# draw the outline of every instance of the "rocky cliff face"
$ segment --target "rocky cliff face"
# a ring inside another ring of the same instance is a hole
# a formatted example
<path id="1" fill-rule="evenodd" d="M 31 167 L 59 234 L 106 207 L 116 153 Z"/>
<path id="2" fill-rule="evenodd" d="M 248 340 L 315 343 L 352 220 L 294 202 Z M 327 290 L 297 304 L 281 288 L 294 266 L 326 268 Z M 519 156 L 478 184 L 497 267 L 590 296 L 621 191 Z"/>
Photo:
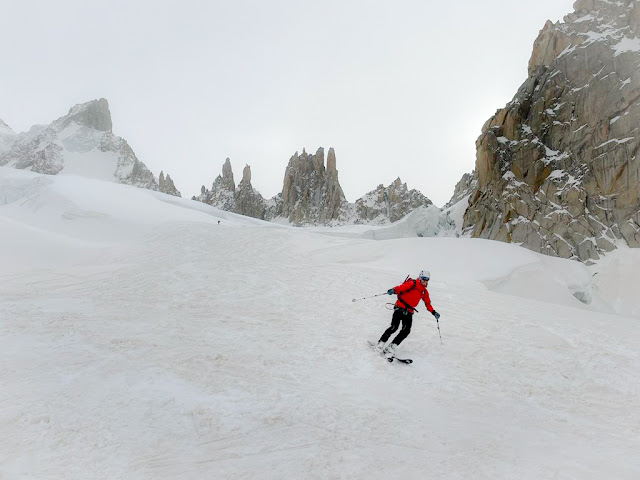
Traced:
<path id="1" fill-rule="evenodd" d="M 415 189 L 409 190 L 406 184 L 398 178 L 386 188 L 381 184 L 375 189 L 356 201 L 355 206 L 359 223 L 372 224 L 382 224 L 390 222 L 396 222 L 414 210 L 422 206 L 427 207 L 433 203 L 421 193 Z"/>
<path id="2" fill-rule="evenodd" d="M 328 224 L 332 222 L 339 221 L 341 217 L 346 218 L 348 207 L 344 194 L 338 180 L 338 172 L 336 168 L 336 158 L 333 148 L 329 149 L 326 168 L 325 167 L 324 148 L 319 148 L 315 155 L 308 155 L 304 149 L 300 156 L 297 151 L 290 159 L 285 172 L 283 185 L 281 211 L 277 212 L 278 216 L 286 217 L 293 225 L 314 224 Z"/>
<path id="3" fill-rule="evenodd" d="M 0 166 L 8 166 L 51 175 L 66 173 L 101 179 L 164 192 L 180 196 L 168 175 L 168 183 L 163 179 L 162 189 L 147 167 L 137 157 L 126 141 L 112 133 L 112 122 L 107 100 L 99 99 L 72 107 L 67 115 L 59 118 L 47 126 L 34 126 L 28 132 L 15 134 L 3 122 L 0 126 Z"/>
<path id="4" fill-rule="evenodd" d="M 640 1 L 577 0 L 574 5 L 575 12 L 565 16 L 563 24 L 547 22 L 536 41 L 529 65 L 529 76 L 510 103 L 487 121 L 477 142 L 477 156 L 474 177 L 478 184 L 472 189 L 469 206 L 464 217 L 464 227 L 472 236 L 522 244 L 530 249 L 550 255 L 587 261 L 597 259 L 604 252 L 614 249 L 619 241 L 634 247 L 640 246 L 640 82 Z"/>

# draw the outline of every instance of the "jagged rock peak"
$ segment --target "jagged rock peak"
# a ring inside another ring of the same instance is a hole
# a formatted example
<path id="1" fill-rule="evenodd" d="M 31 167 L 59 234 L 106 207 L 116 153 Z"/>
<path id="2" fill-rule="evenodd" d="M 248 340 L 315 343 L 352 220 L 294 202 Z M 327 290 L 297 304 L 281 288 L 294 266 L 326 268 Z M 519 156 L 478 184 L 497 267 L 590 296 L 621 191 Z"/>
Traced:
<path id="1" fill-rule="evenodd" d="M 64 120 L 64 126 L 70 122 L 74 122 L 79 125 L 95 129 L 101 131 L 112 132 L 112 121 L 107 99 L 101 98 L 100 99 L 91 101 L 81 104 L 76 105 L 70 109 L 66 117 L 58 120 Z"/>
<path id="2" fill-rule="evenodd" d="M 299 156 L 297 151 L 290 159 L 285 171 L 279 215 L 287 218 L 292 223 L 296 225 L 309 224 L 326 224 L 337 220 L 342 216 L 346 215 L 346 200 L 338 179 L 338 173 L 336 167 L 335 152 L 330 148 L 330 170 L 325 169 L 324 150 L 321 146 L 314 155 L 307 154 L 305 148 Z"/>
<path id="3" fill-rule="evenodd" d="M 233 181 L 233 173 L 231 165 L 230 160 L 229 158 L 226 158 L 224 165 L 223 163 L 222 172 L 222 178 L 226 180 L 230 180 Z M 234 181 L 234 185 L 235 187 L 235 183 Z"/>
<path id="4" fill-rule="evenodd" d="M 249 165 L 245 165 L 243 172 L 243 177 L 235 192 L 235 208 L 234 212 L 244 215 L 265 220 L 271 220 L 275 215 L 273 205 L 274 201 L 266 201 L 259 192 L 254 189 L 251 184 L 251 170 Z"/>
<path id="5" fill-rule="evenodd" d="M 167 174 L 165 178 L 163 171 L 161 171 L 159 177 L 158 188 L 160 192 L 165 193 L 171 195 L 180 197 L 181 195 L 175 186 L 174 183 L 169 174 Z"/>
<path id="6" fill-rule="evenodd" d="M 206 203 L 222 210 L 228 211 L 265 220 L 271 220 L 276 216 L 274 202 L 265 200 L 251 185 L 251 175 L 250 166 L 246 165 L 243 170 L 243 178 L 236 188 L 234 181 L 230 160 L 227 158 L 223 166 L 222 175 L 218 175 L 213 184 L 211 190 L 208 190 L 202 185 L 200 196 L 192 196 L 192 199 Z"/>
<path id="7" fill-rule="evenodd" d="M 243 172 L 242 182 L 250 184 L 251 182 L 251 170 L 249 165 L 248 164 L 244 167 Z"/>
<path id="8" fill-rule="evenodd" d="M 193 199 L 203 202 L 226 211 L 236 212 L 236 188 L 230 159 L 227 157 L 222 167 L 222 173 L 216 177 L 212 184 L 211 191 L 202 186 L 201 194 Z"/>
<path id="9" fill-rule="evenodd" d="M 327 159 L 327 171 L 332 172 L 337 172 L 336 163 L 336 158 L 334 149 L 331 147 L 328 152 Z"/>
<path id="10" fill-rule="evenodd" d="M 358 223 L 381 224 L 392 222 L 399 220 L 415 209 L 422 207 L 428 207 L 432 205 L 432 202 L 420 192 L 414 189 L 409 190 L 406 184 L 399 177 L 387 187 L 381 184 L 374 190 L 366 194 L 355 202 Z"/>
<path id="11" fill-rule="evenodd" d="M 235 182 L 231 164 L 230 159 L 226 158 L 222 168 L 222 174 L 217 177 L 214 182 L 212 186 L 212 191 L 214 192 L 222 190 L 226 190 L 231 192 L 235 192 Z"/>

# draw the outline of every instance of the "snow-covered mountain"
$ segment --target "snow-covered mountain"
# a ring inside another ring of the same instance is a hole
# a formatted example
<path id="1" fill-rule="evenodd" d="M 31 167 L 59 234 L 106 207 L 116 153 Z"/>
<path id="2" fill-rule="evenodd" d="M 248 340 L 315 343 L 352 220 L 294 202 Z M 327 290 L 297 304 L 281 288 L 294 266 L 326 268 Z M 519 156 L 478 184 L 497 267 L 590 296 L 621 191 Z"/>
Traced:
<path id="1" fill-rule="evenodd" d="M 0 123 L 0 166 L 7 166 L 52 175 L 61 174 L 74 174 L 92 178 L 111 181 L 164 192 L 173 195 L 180 195 L 169 176 L 163 177 L 162 187 L 146 165 L 138 160 L 134 152 L 124 139 L 113 134 L 111 117 L 107 100 L 99 99 L 72 107 L 67 115 L 59 118 L 47 126 L 34 126 L 27 133 L 16 134 L 4 123 Z"/>
<path id="2" fill-rule="evenodd" d="M 200 203 L 128 186 L 70 175 L 49 176 L 0 167 L 0 263 L 3 269 L 0 302 L 0 478 L 129 479 L 207 478 L 312 479 L 532 479 L 563 478 L 632 480 L 640 477 L 640 378 L 640 300 L 637 289 L 640 250 L 620 248 L 590 266 L 498 242 L 465 238 L 403 238 L 402 221 L 383 227 L 361 225 L 298 229 L 227 212 Z M 376 340 L 391 321 L 387 295 L 355 301 L 381 293 L 424 268 L 431 269 L 430 294 L 434 306 L 442 315 L 438 324 L 419 306 L 410 335 L 401 345 L 398 353 L 415 361 L 411 366 L 389 363 L 370 350 L 365 340 Z"/>
<path id="3" fill-rule="evenodd" d="M 414 189 L 409 190 L 406 184 L 399 177 L 387 187 L 381 184 L 375 189 L 356 200 L 355 205 L 357 223 L 378 224 L 384 224 L 396 222 L 420 207 L 428 207 L 433 205 L 431 201 L 420 192 Z"/>

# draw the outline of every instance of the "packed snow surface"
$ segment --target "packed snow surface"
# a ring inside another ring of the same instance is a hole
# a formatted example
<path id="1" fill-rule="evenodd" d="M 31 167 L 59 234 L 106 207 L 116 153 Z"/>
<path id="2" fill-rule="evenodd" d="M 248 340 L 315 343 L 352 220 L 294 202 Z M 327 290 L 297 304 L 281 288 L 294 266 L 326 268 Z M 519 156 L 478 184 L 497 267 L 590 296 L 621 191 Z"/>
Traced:
<path id="1" fill-rule="evenodd" d="M 636 250 L 618 250 L 594 266 L 542 256 L 511 244 L 461 238 L 408 238 L 401 224 L 377 237 L 368 228 L 296 229 L 226 213 L 203 204 L 117 184 L 64 175 L 52 177 L 0 167 L 0 278 L 0 479 L 37 478 L 92 479 L 251 479 L 640 479 L 640 302 L 637 291 L 640 256 Z M 380 293 L 423 268 L 431 270 L 430 295 L 440 314 L 441 343 L 434 318 L 419 305 L 411 334 L 397 353 L 415 360 L 411 366 L 387 362 L 368 348 L 366 340 L 377 340 L 390 322 L 389 295 L 359 300 Z"/>

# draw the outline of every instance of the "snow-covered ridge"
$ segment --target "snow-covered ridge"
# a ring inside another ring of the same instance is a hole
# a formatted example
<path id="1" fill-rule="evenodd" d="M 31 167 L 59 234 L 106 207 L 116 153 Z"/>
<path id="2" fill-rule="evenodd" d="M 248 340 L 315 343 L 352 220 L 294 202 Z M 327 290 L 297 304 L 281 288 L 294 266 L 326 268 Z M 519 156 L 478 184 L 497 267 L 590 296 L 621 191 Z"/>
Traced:
<path id="1" fill-rule="evenodd" d="M 62 116 L 46 126 L 34 126 L 27 132 L 16 135 L 3 135 L 0 130 L 0 165 L 52 175 L 63 174 L 76 174 L 91 178 L 116 182 L 154 190 L 158 190 L 175 195 L 180 195 L 171 181 L 164 181 L 162 188 L 156 178 L 136 156 L 125 140 L 113 134 L 111 117 L 107 101 L 103 98 L 72 107 L 67 115 Z"/>

